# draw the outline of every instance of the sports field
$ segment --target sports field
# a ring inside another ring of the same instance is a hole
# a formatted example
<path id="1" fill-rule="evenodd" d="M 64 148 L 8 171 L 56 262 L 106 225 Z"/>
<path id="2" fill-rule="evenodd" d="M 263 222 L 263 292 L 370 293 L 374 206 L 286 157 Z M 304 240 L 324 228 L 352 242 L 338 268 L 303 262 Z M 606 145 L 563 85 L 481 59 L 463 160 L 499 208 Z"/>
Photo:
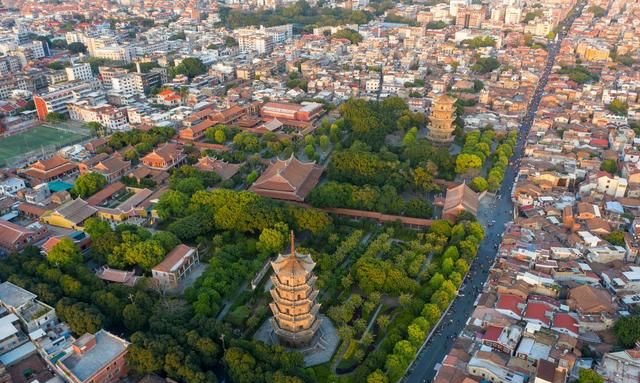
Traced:
<path id="1" fill-rule="evenodd" d="M 67 144 L 82 139 L 82 135 L 45 126 L 40 126 L 9 137 L 0 138 L 0 165 L 4 164 L 10 159 L 16 156 L 24 155 L 29 152 L 41 149 L 43 147 L 50 147 L 54 145 L 59 148 Z"/>

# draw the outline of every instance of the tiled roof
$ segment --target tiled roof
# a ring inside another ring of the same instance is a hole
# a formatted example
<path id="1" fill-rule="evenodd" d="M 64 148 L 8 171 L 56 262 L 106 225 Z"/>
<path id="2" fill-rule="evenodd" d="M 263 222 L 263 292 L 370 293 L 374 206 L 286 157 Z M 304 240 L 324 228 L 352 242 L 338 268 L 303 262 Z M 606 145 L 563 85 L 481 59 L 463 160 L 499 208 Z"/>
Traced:
<path id="1" fill-rule="evenodd" d="M 511 311 L 516 314 L 521 315 L 522 311 L 521 306 L 525 303 L 524 299 L 514 295 L 506 294 L 500 294 L 496 303 L 496 308 L 499 309 Z"/>
<path id="2" fill-rule="evenodd" d="M 167 272 L 171 272 L 175 270 L 182 262 L 186 256 L 196 249 L 183 244 L 180 244 L 168 253 L 161 263 L 160 263 L 153 268 L 154 271 Z"/>

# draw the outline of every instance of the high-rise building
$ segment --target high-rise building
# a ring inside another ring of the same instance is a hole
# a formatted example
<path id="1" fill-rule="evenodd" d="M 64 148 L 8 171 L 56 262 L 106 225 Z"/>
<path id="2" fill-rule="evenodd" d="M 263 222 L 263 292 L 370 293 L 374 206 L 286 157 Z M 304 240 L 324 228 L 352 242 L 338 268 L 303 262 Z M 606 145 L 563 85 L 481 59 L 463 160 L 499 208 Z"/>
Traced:
<path id="1" fill-rule="evenodd" d="M 458 9 L 461 7 L 471 5 L 472 1 L 470 0 L 450 0 L 449 7 L 449 12 L 452 17 L 456 17 L 458 13 Z"/>
<path id="2" fill-rule="evenodd" d="M 74 64 L 70 67 L 65 68 L 67 76 L 68 81 L 83 80 L 89 80 L 93 79 L 93 75 L 91 67 L 89 63 L 84 63 L 80 64 Z"/>
<path id="3" fill-rule="evenodd" d="M 510 6 L 506 8 L 505 12 L 504 23 L 507 24 L 518 24 L 521 22 L 522 16 L 522 8 Z"/>
<path id="4" fill-rule="evenodd" d="M 455 105 L 456 99 L 446 95 L 442 95 L 435 99 L 434 99 L 429 117 L 430 124 L 428 128 L 428 133 L 427 138 L 432 141 L 438 143 L 450 143 L 453 139 L 453 134 L 454 128 L 453 123 L 455 119 L 455 115 L 456 109 Z"/>
<path id="5" fill-rule="evenodd" d="M 271 320 L 272 328 L 282 344 L 291 347 L 301 347 L 309 345 L 313 339 L 321 324 L 321 320 L 318 316 L 320 305 L 316 300 L 319 291 L 313 287 L 318 278 L 312 273 L 315 263 L 309 254 L 303 254 L 295 252 L 294 236 L 292 231 L 291 236 L 291 252 L 288 256 L 280 254 L 276 260 L 270 263 L 275 273 L 271 278 L 274 288 L 270 289 L 274 301 L 269 305 L 274 316 Z"/>
<path id="6" fill-rule="evenodd" d="M 465 28 L 480 28 L 482 24 L 486 17 L 486 12 L 485 8 L 481 5 L 470 5 L 468 6 L 464 6 L 458 7 L 457 12 L 456 21 L 456 25 Z"/>

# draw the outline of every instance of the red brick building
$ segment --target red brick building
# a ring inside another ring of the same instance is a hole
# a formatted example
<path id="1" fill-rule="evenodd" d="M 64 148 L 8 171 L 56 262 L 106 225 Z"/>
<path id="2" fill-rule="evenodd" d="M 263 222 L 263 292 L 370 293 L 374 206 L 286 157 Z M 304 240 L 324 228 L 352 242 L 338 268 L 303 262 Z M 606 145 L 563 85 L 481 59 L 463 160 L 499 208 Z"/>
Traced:
<path id="1" fill-rule="evenodd" d="M 266 121 L 273 119 L 277 119 L 283 123 L 284 125 L 299 129 L 308 127 L 321 116 L 324 111 L 322 104 L 310 102 L 309 103 L 297 104 L 266 102 L 260 110 L 260 116 Z"/>
<path id="2" fill-rule="evenodd" d="M 95 334 L 86 333 L 76 340 L 72 346 L 72 352 L 64 356 L 57 361 L 57 366 L 61 369 L 65 376 L 66 380 L 75 383 L 110 383 L 118 381 L 127 375 L 128 371 L 127 363 L 125 359 L 128 349 L 128 342 L 104 330 L 100 330 Z"/>

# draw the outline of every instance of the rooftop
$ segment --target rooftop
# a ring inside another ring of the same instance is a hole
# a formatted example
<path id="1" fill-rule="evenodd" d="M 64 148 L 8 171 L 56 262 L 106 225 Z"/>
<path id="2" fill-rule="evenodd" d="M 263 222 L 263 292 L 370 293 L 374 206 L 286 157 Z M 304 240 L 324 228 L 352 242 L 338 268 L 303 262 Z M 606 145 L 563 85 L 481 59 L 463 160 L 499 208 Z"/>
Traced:
<path id="1" fill-rule="evenodd" d="M 75 353 L 71 353 L 57 362 L 61 364 L 79 380 L 84 382 L 90 378 L 96 373 L 115 359 L 127 349 L 129 343 L 102 329 L 95 334 L 96 345 L 81 354 Z M 84 336 L 78 339 L 80 341 Z"/>
<path id="2" fill-rule="evenodd" d="M 0 301 L 6 306 L 15 308 L 19 308 L 24 305 L 35 299 L 38 296 L 10 282 L 6 281 L 0 285 Z"/>

